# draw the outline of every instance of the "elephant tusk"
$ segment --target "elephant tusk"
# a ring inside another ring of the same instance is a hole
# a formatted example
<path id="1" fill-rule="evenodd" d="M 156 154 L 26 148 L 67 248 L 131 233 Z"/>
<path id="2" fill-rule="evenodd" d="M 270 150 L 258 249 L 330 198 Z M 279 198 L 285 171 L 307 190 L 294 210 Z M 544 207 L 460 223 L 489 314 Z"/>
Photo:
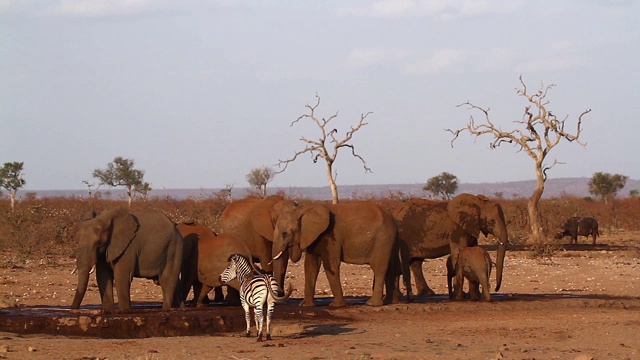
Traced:
<path id="1" fill-rule="evenodd" d="M 271 262 L 274 260 L 278 260 L 281 256 L 283 253 L 283 251 L 280 251 L 274 258 L 273 256 L 273 260 Z"/>
<path id="2" fill-rule="evenodd" d="M 71 272 L 72 275 L 76 273 L 78 270 L 78 269 L 76 266 Z M 95 264 L 91 269 L 89 273 L 90 274 L 94 273 L 95 271 Z"/>

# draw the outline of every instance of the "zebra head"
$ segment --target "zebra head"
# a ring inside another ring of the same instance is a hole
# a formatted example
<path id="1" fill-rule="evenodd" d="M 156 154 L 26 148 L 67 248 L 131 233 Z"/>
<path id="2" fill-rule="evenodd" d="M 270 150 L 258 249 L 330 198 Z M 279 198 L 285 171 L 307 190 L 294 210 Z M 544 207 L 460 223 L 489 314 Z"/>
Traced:
<path id="1" fill-rule="evenodd" d="M 219 278 L 219 282 L 223 285 L 231 281 L 237 277 L 237 267 L 241 260 L 241 256 L 237 254 L 233 254 L 228 258 L 229 263 L 221 274 Z"/>

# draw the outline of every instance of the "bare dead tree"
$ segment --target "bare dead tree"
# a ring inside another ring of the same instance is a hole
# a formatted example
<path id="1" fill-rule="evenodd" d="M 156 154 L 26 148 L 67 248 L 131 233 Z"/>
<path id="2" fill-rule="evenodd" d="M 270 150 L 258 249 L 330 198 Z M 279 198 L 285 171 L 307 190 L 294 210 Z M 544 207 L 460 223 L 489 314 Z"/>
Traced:
<path id="1" fill-rule="evenodd" d="M 292 126 L 303 119 L 309 119 L 315 123 L 320 130 L 321 134 L 318 140 L 311 140 L 303 136 L 299 139 L 307 146 L 302 150 L 298 151 L 290 158 L 286 160 L 279 160 L 277 166 L 283 168 L 276 173 L 281 173 L 285 171 L 289 164 L 297 159 L 301 154 L 310 153 L 313 162 L 317 163 L 318 159 L 323 159 L 326 163 L 326 172 L 332 193 L 332 200 L 334 204 L 338 203 L 338 194 L 336 182 L 337 172 L 334 172 L 333 166 L 338 154 L 339 149 L 343 148 L 347 148 L 351 149 L 351 154 L 362 162 L 365 172 L 371 172 L 364 159 L 355 152 L 355 147 L 350 142 L 354 134 L 364 126 L 368 124 L 364 121 L 371 112 L 361 114 L 359 123 L 355 126 L 351 126 L 342 140 L 338 140 L 336 136 L 339 131 L 335 128 L 331 129 L 328 124 L 338 116 L 337 112 L 333 115 L 327 118 L 319 119 L 315 113 L 320 103 L 320 97 L 316 93 L 316 101 L 315 105 L 306 104 L 305 107 L 309 110 L 309 114 L 303 114 L 290 124 Z"/>
<path id="2" fill-rule="evenodd" d="M 472 115 L 467 125 L 457 130 L 445 129 L 453 134 L 451 146 L 458 137 L 460 133 L 466 131 L 477 137 L 486 134 L 494 136 L 489 146 L 494 149 L 505 143 L 513 144 L 532 158 L 535 164 L 536 176 L 536 187 L 528 202 L 528 213 L 533 241 L 541 241 L 544 237 L 538 210 L 538 205 L 544 190 L 544 184 L 547 178 L 547 171 L 557 164 L 562 164 L 555 159 L 551 165 L 545 165 L 544 161 L 550 152 L 562 139 L 580 144 L 583 148 L 587 144 L 580 141 L 580 136 L 582 132 L 582 118 L 592 110 L 590 109 L 584 110 L 578 118 L 575 135 L 564 129 L 567 118 L 560 120 L 546 107 L 550 102 L 546 99 L 549 90 L 556 86 L 552 84 L 545 87 L 541 82 L 540 88 L 531 94 L 520 75 L 519 79 L 522 87 L 516 90 L 518 95 L 526 98 L 530 104 L 525 108 L 522 120 L 513 121 L 523 128 L 509 131 L 504 131 L 492 121 L 489 115 L 489 108 L 485 109 L 468 102 L 458 105 L 458 107 L 465 107 L 473 111 L 480 111 L 484 118 L 484 123 L 477 123 Z"/>

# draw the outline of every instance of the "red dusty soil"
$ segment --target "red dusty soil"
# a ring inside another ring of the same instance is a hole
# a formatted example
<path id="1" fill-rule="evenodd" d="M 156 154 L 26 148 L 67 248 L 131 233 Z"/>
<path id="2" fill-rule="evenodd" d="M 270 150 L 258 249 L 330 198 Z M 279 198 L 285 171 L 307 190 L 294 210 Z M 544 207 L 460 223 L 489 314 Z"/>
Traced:
<path id="1" fill-rule="evenodd" d="M 244 319 L 240 306 L 214 305 L 204 309 L 178 309 L 167 312 L 160 310 L 160 289 L 150 281 L 135 279 L 132 288 L 132 299 L 136 305 L 132 313 L 103 314 L 99 309 L 97 287 L 93 280 L 81 310 L 69 310 L 77 279 L 69 273 L 75 264 L 69 259 L 58 259 L 54 265 L 40 261 L 17 262 L 6 256 L 0 262 L 6 265 L 0 270 L 0 335 L 0 359 L 385 359 L 640 359 L 640 233 L 622 233 L 601 237 L 599 246 L 593 247 L 584 243 L 561 250 L 550 259 L 533 259 L 530 252 L 522 248 L 507 253 L 502 289 L 493 295 L 493 302 L 451 301 L 446 296 L 445 258 L 424 262 L 426 278 L 439 296 L 419 298 L 413 304 L 403 303 L 374 308 L 363 305 L 370 291 L 372 274 L 368 266 L 342 265 L 343 288 L 351 305 L 336 309 L 326 306 L 331 295 L 324 273 L 320 275 L 317 288 L 318 306 L 314 308 L 297 307 L 303 292 L 303 263 L 291 265 L 287 280 L 293 283 L 295 298 L 276 306 L 273 327 L 273 340 L 259 343 L 253 338 L 244 337 Z"/>

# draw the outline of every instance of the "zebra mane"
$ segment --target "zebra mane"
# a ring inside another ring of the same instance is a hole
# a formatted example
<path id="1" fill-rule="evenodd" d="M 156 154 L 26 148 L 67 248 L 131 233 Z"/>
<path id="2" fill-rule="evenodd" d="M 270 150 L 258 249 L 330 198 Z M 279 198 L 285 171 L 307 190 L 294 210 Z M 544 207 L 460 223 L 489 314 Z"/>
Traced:
<path id="1" fill-rule="evenodd" d="M 256 266 L 253 261 L 249 258 L 241 254 L 234 253 L 234 254 L 229 255 L 228 262 L 230 262 L 234 260 L 234 258 L 239 259 L 249 264 L 254 271 L 259 274 L 266 274 L 266 272 L 262 269 Z"/>

